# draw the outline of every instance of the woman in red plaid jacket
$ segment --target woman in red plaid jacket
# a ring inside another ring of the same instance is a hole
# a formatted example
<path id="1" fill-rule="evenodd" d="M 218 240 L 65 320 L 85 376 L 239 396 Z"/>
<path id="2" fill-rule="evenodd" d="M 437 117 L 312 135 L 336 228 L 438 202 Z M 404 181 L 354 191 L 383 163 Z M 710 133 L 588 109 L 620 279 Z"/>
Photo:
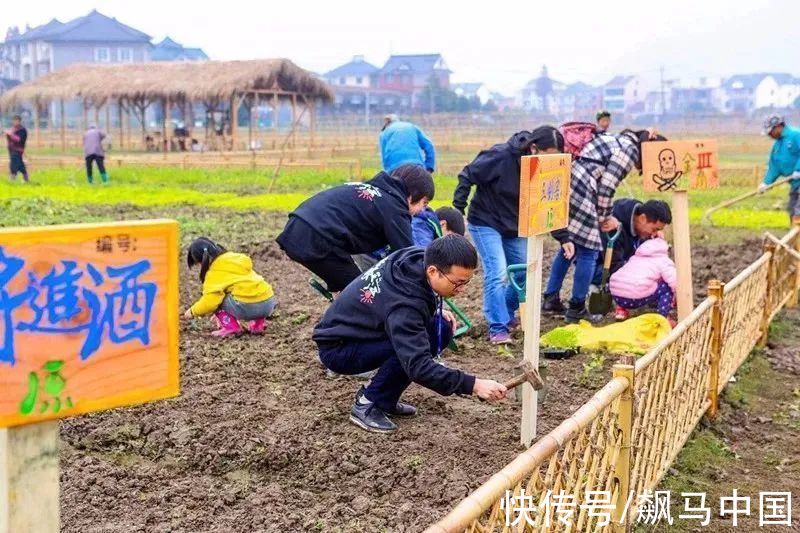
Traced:
<path id="1" fill-rule="evenodd" d="M 561 286 L 571 264 L 576 263 L 572 292 L 565 314 L 566 322 L 575 322 L 589 317 L 585 304 L 598 256 L 603 248 L 600 231 L 610 231 L 615 225 L 611 214 L 613 198 L 618 185 L 635 166 L 641 173 L 641 142 L 667 139 L 656 134 L 654 128 L 639 131 L 625 130 L 617 135 L 598 134 L 581 151 L 577 159 L 573 162 L 571 176 L 570 217 L 568 228 L 553 232 L 553 236 L 560 242 L 562 248 L 554 259 L 542 304 L 543 310 L 558 313 L 564 312 L 565 308 L 560 299 Z"/>

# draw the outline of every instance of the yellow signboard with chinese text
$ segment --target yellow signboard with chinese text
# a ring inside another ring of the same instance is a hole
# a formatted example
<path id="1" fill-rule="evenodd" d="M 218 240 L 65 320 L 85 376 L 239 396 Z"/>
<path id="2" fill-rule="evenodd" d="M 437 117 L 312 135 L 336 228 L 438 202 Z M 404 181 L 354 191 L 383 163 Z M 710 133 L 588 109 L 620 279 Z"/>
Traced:
<path id="1" fill-rule="evenodd" d="M 158 220 L 154 221 L 0 229 L 0 427 L 15 426 L 175 396 L 179 393 L 178 325 L 178 226 L 176 221 Z"/>
<path id="2" fill-rule="evenodd" d="M 519 215 L 519 236 L 528 237 L 543 234 L 567 227 L 569 220 L 570 177 L 571 169 L 571 156 L 567 154 L 544 154 L 542 155 L 525 156 L 521 158 Z"/>

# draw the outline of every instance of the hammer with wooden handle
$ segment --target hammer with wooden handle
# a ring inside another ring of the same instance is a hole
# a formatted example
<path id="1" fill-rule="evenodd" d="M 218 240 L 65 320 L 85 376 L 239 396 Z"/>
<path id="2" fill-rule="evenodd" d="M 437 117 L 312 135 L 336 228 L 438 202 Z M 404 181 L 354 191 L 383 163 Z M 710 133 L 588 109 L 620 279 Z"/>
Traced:
<path id="1" fill-rule="evenodd" d="M 530 383 L 535 390 L 539 390 L 543 388 L 544 384 L 542 379 L 537 370 L 535 369 L 530 361 L 522 361 L 519 367 L 522 371 L 522 373 L 504 383 L 506 389 L 510 390 L 526 382 Z"/>

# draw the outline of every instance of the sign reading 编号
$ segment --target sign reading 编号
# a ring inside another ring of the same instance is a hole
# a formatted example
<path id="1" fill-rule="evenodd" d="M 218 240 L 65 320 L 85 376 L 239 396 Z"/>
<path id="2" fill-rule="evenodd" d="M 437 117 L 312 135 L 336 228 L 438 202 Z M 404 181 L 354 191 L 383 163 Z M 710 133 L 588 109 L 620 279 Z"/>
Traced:
<path id="1" fill-rule="evenodd" d="M 567 227 L 568 223 L 570 187 L 571 159 L 570 154 L 546 154 L 548 155 L 525 156 L 521 158 L 519 214 L 519 236 L 524 237 L 539 235 Z"/>
<path id="2" fill-rule="evenodd" d="M 686 140 L 642 143 L 643 178 L 644 190 L 651 192 L 666 192 L 675 190 L 696 189 L 709 189 L 719 187 L 718 152 L 716 139 L 701 139 L 699 140 Z"/>
<path id="3" fill-rule="evenodd" d="M 178 230 L 176 221 L 158 221 L 5 229 L 0 231 L 0 427 L 15 426 L 174 396 L 179 393 L 178 332 Z"/>

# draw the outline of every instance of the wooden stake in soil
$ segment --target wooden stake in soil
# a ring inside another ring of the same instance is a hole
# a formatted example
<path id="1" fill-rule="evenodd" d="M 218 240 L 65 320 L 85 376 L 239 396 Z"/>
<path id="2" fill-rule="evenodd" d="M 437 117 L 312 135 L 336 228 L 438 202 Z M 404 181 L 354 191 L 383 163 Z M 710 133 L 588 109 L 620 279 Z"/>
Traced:
<path id="1" fill-rule="evenodd" d="M 538 370 L 539 362 L 539 342 L 540 332 L 543 244 L 545 237 L 541 236 L 528 237 L 527 246 L 526 292 L 531 295 L 526 300 L 526 312 L 522 314 L 524 335 L 524 360 L 530 362 L 534 369 Z M 529 384 L 522 384 L 522 411 L 521 441 L 526 447 L 530 445 L 537 432 L 538 400 L 538 392 Z"/>
<path id="2" fill-rule="evenodd" d="M 530 363 L 537 370 L 539 366 L 539 348 L 544 234 L 566 227 L 568 222 L 571 158 L 562 154 L 524 156 L 521 161 L 520 184 L 519 223 L 518 233 L 520 237 L 527 237 L 526 302 L 520 309 L 524 334 L 524 360 Z M 521 443 L 526 446 L 530 446 L 537 433 L 538 392 L 528 383 L 523 385 L 522 398 Z"/>
<path id="3" fill-rule="evenodd" d="M 672 208 L 674 253 L 677 270 L 677 300 L 678 320 L 680 321 L 686 318 L 693 311 L 693 295 L 689 213 L 688 194 L 686 190 L 676 190 L 673 194 L 673 204 Z"/>
<path id="4" fill-rule="evenodd" d="M 28 532 L 57 533 L 60 529 L 59 483 L 59 466 L 58 455 L 59 421 L 48 421 L 25 426 L 0 429 L 0 533 Z"/>

